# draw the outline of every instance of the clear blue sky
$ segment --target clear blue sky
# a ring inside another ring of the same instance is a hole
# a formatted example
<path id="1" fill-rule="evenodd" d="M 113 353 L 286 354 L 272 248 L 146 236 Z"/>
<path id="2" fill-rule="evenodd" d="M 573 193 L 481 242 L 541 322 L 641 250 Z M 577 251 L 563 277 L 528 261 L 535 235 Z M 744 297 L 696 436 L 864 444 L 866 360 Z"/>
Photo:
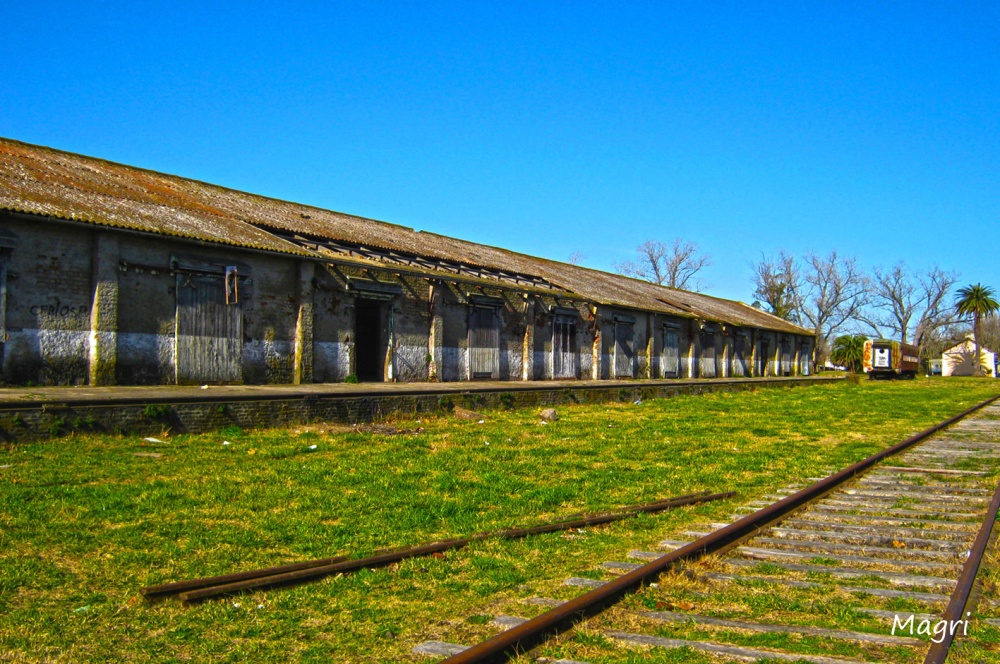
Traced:
<path id="1" fill-rule="evenodd" d="M 1000 289 L 996 242 L 1000 221 L 1000 2 L 901 2 L 413 3 L 255 3 L 5 2 L 0 13 L 5 30 L 0 46 L 0 135 L 558 259 L 580 251 L 586 265 L 603 269 L 631 256 L 643 239 L 680 237 L 698 243 L 714 260 L 704 277 L 712 294 L 751 301 L 750 261 L 783 248 L 798 254 L 838 249 L 871 266 L 905 260 L 914 267 L 936 265 L 961 272 L 961 283 L 982 282 Z"/>

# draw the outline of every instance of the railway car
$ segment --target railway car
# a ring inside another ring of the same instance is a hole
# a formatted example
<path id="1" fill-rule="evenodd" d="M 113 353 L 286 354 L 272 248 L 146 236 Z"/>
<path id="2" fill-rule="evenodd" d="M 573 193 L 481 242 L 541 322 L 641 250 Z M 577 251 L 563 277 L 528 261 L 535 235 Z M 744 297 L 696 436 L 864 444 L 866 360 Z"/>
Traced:
<path id="1" fill-rule="evenodd" d="M 863 358 L 864 368 L 870 379 L 887 378 L 914 378 L 919 370 L 919 351 L 916 346 L 895 341 L 882 339 L 865 341 Z"/>

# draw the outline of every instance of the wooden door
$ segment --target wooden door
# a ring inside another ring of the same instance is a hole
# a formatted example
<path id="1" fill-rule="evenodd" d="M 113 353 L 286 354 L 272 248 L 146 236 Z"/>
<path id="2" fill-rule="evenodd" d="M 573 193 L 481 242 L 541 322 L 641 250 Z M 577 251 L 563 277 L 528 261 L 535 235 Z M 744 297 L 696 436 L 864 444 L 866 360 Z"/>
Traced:
<path id="1" fill-rule="evenodd" d="M 625 322 L 615 322 L 614 371 L 615 378 L 632 378 L 634 375 L 634 355 L 633 324 Z"/>
<path id="2" fill-rule="evenodd" d="M 743 377 L 747 375 L 747 354 L 748 340 L 743 334 L 736 334 L 733 338 L 733 353 L 731 373 L 732 377 Z"/>
<path id="3" fill-rule="evenodd" d="M 756 375 L 760 377 L 767 376 L 768 374 L 768 365 L 770 360 L 769 353 L 769 344 L 768 340 L 760 340 L 758 344 Z"/>
<path id="4" fill-rule="evenodd" d="M 497 379 L 499 366 L 499 317 L 497 309 L 493 307 L 471 307 L 469 315 L 469 341 L 470 379 Z"/>
<path id="5" fill-rule="evenodd" d="M 676 330 L 668 328 L 664 330 L 663 337 L 663 347 L 661 357 L 661 377 L 674 378 L 679 377 L 680 367 L 680 355 L 678 334 Z"/>
<path id="6" fill-rule="evenodd" d="M 577 378 L 576 327 L 575 322 L 565 318 L 555 318 L 553 322 L 553 379 Z"/>
<path id="7" fill-rule="evenodd" d="M 239 383 L 242 379 L 243 316 L 241 302 L 237 299 L 227 304 L 225 278 L 220 274 L 178 274 L 176 284 L 176 323 L 175 354 L 176 380 L 178 384 L 207 383 Z"/>
<path id="8" fill-rule="evenodd" d="M 701 354 L 699 364 L 699 377 L 704 378 L 713 378 L 717 376 L 716 367 L 716 358 L 715 335 L 710 332 L 703 332 L 701 335 Z"/>
<path id="9" fill-rule="evenodd" d="M 782 340 L 780 343 L 781 356 L 780 354 L 780 367 L 781 375 L 788 376 L 792 375 L 792 355 L 791 342 L 788 340 Z"/>

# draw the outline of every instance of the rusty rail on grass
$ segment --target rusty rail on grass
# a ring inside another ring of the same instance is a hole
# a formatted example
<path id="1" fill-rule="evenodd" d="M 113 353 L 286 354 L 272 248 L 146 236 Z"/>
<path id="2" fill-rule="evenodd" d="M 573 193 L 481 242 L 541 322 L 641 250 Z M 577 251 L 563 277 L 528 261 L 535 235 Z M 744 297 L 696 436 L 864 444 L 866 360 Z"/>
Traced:
<path id="1" fill-rule="evenodd" d="M 694 541 L 624 575 L 444 660 L 440 664 L 475 664 L 502 662 L 541 644 L 549 637 L 573 628 L 577 622 L 596 615 L 625 596 L 641 588 L 678 562 L 698 558 L 727 548 L 825 495 L 886 458 L 903 451 L 997 400 L 1000 396 L 991 398 L 840 471 L 729 525 Z"/>
<path id="2" fill-rule="evenodd" d="M 944 664 L 956 635 L 957 627 L 963 623 L 968 626 L 966 610 L 970 602 L 974 583 L 992 533 L 995 521 L 1000 510 L 1000 484 L 998 484 L 977 535 L 948 604 L 941 618 L 949 626 L 945 630 L 941 641 L 931 644 L 923 664 Z"/>
<path id="3" fill-rule="evenodd" d="M 433 554 L 464 547 L 473 542 L 491 538 L 516 539 L 532 535 L 604 524 L 641 514 L 732 497 L 736 492 L 709 493 L 699 492 L 622 508 L 618 510 L 530 527 L 476 533 L 466 538 L 459 538 L 382 552 L 366 558 L 352 559 L 345 557 L 327 558 L 224 575 L 181 581 L 143 588 L 141 592 L 148 600 L 177 595 L 185 602 L 196 602 L 218 596 L 309 581 L 333 574 L 383 566 L 409 558 Z"/>

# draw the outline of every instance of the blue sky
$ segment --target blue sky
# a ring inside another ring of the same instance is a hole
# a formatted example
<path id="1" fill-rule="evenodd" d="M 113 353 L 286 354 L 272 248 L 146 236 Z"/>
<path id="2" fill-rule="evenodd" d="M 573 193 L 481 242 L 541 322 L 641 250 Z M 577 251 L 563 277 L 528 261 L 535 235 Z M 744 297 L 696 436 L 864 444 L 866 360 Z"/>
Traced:
<path id="1" fill-rule="evenodd" d="M 782 249 L 799 254 L 837 250 L 873 267 L 904 260 L 915 269 L 935 265 L 962 273 L 960 283 L 982 282 L 1000 289 L 995 243 L 1000 217 L 1000 4 L 896 2 L 452 3 L 175 3 L 4 3 L 5 38 L 0 44 L 0 135 L 562 260 L 579 251 L 585 265 L 605 269 L 630 257 L 641 240 L 684 237 L 712 256 L 713 265 L 703 274 L 710 293 L 751 302 L 751 262 Z"/>

